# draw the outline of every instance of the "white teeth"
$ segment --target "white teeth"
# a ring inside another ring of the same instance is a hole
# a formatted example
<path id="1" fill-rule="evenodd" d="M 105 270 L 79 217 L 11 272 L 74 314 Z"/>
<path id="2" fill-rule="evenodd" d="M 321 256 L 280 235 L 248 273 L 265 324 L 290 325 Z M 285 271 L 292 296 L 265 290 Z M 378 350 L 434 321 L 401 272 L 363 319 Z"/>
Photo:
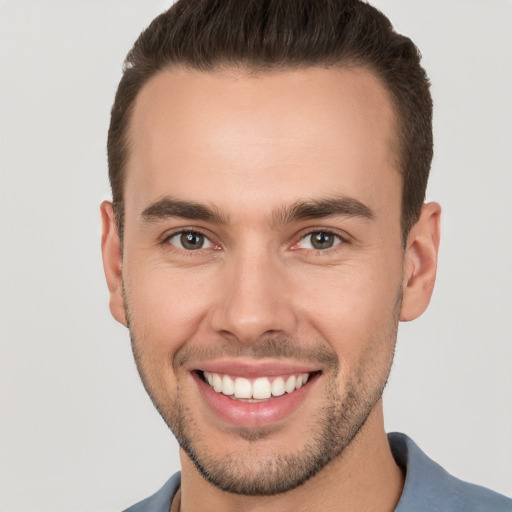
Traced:
<path id="1" fill-rule="evenodd" d="M 288 393 L 290 393 L 295 390 L 296 383 L 296 379 L 295 376 L 291 375 L 287 380 L 285 384 L 285 391 Z"/>
<path id="2" fill-rule="evenodd" d="M 252 396 L 252 389 L 251 382 L 247 379 L 241 377 L 235 378 L 234 390 L 234 394 L 235 398 L 239 398 L 250 399 Z"/>
<path id="3" fill-rule="evenodd" d="M 233 395 L 234 393 L 234 382 L 228 375 L 224 375 L 222 379 L 222 393 L 225 395 Z"/>
<path id="4" fill-rule="evenodd" d="M 279 377 L 273 378 L 272 383 L 268 377 L 260 377 L 251 382 L 250 380 L 242 377 L 233 378 L 228 375 L 221 375 L 216 373 L 204 371 L 204 377 L 207 382 L 217 393 L 221 393 L 228 396 L 233 396 L 239 399 L 267 399 L 272 396 L 276 397 L 281 396 L 286 393 L 291 393 L 296 390 L 301 388 L 309 379 L 309 374 L 291 375 L 287 378 Z"/>
<path id="5" fill-rule="evenodd" d="M 271 392 L 273 396 L 280 396 L 284 394 L 285 392 L 285 384 L 283 378 L 279 377 L 272 382 Z"/>
<path id="6" fill-rule="evenodd" d="M 271 394 L 271 384 L 267 378 L 263 377 L 264 378 L 259 378 L 254 381 L 253 386 L 252 394 L 253 398 L 258 399 L 263 399 L 270 398 Z"/>
<path id="7" fill-rule="evenodd" d="M 303 375 L 298 376 L 296 380 L 296 389 L 298 389 L 303 386 L 302 385 L 306 384 L 309 378 L 309 374 L 301 374 Z"/>
<path id="8" fill-rule="evenodd" d="M 217 392 L 221 392 L 222 390 L 222 381 L 221 377 L 217 374 L 213 374 L 213 389 Z"/>

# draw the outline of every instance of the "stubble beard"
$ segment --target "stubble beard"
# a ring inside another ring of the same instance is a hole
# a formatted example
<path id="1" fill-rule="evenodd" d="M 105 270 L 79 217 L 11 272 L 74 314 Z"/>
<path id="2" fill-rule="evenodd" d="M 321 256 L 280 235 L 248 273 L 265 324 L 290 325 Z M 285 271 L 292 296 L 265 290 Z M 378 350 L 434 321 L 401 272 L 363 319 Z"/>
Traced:
<path id="1" fill-rule="evenodd" d="M 322 374 L 325 383 L 324 396 L 331 397 L 314 414 L 315 421 L 308 440 L 294 454 L 266 454 L 256 455 L 258 442 L 273 434 L 269 429 L 240 429 L 239 436 L 250 444 L 251 457 L 244 453 L 228 453 L 221 458 L 212 456 L 204 445 L 192 411 L 183 395 L 183 387 L 179 384 L 173 401 L 158 399 L 162 394 L 157 391 L 150 371 L 146 371 L 141 346 L 130 328 L 132 348 L 142 382 L 153 403 L 181 446 L 202 476 L 217 488 L 230 493 L 251 496 L 268 496 L 283 493 L 296 488 L 314 476 L 336 458 L 340 457 L 361 430 L 373 409 L 381 397 L 389 376 L 394 354 L 401 298 L 401 289 L 395 307 L 395 316 L 389 329 L 376 343 L 392 344 L 390 358 L 375 376 L 372 353 L 363 354 L 356 371 L 350 381 L 344 383 L 344 396 L 339 391 L 336 379 L 339 367 L 338 355 L 333 352 L 323 356 L 336 360 L 329 371 Z M 280 344 L 280 339 L 270 340 L 268 346 L 295 347 L 288 339 L 285 345 Z M 368 374 L 372 374 L 377 381 L 368 386 Z M 264 349 L 265 357 L 275 355 Z M 261 352 L 257 357 L 264 357 Z"/>
<path id="2" fill-rule="evenodd" d="M 268 496 L 287 492 L 298 487 L 315 475 L 333 460 L 338 457 L 357 435 L 382 394 L 383 387 L 376 392 L 374 397 L 363 403 L 359 403 L 357 396 L 353 391 L 349 391 L 344 401 L 336 390 L 330 389 L 331 402 L 315 413 L 315 427 L 310 432 L 310 439 L 294 454 L 262 454 L 258 456 L 254 454 L 257 443 L 273 435 L 272 430 L 263 428 L 255 431 L 239 430 L 238 435 L 252 445 L 249 457 L 246 452 L 227 455 L 221 459 L 210 457 L 206 450 L 201 450 L 200 445 L 193 437 L 194 423 L 190 412 L 178 396 L 173 404 L 178 414 L 164 417 L 169 427 L 174 433 L 179 443 L 204 478 L 219 489 L 235 494 L 251 496 Z"/>

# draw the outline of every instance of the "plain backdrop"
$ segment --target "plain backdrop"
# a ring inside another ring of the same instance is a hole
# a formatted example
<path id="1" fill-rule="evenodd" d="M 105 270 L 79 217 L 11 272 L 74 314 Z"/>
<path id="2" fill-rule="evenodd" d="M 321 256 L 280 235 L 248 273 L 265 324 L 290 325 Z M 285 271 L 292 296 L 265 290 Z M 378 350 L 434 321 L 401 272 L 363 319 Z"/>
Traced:
<path id="1" fill-rule="evenodd" d="M 99 203 L 109 196 L 105 147 L 110 108 L 125 54 L 141 30 L 170 3 L 159 0 L 45 0 L 5 0 L 0 3 L 0 461 L 0 512 L 116 512 L 152 493 L 179 467 L 177 445 L 142 389 L 133 361 L 127 332 L 110 317 L 100 257 Z M 431 307 L 421 319 L 400 328 L 395 365 L 385 397 L 387 429 L 407 432 L 432 457 L 457 476 L 512 495 L 512 355 L 511 332 L 512 300 L 512 2 L 504 0 L 381 0 L 373 2 L 392 19 L 397 29 L 413 38 L 422 51 L 434 95 L 436 151 L 428 197 L 444 205 L 443 232 L 438 280 Z"/>

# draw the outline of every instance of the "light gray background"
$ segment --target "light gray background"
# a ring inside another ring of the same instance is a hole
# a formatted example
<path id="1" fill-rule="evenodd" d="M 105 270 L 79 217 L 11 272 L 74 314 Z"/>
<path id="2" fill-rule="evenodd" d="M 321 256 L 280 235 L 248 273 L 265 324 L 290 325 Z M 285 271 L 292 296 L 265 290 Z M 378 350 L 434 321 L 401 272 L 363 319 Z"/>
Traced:
<path id="1" fill-rule="evenodd" d="M 176 444 L 143 391 L 132 360 L 127 332 L 110 318 L 100 258 L 99 202 L 109 196 L 105 146 L 109 110 L 120 74 L 123 57 L 142 28 L 169 3 L 158 0 L 45 1 L 7 0 L 0 3 L 0 280 L 0 512 L 30 512 L 117 511 L 152 493 L 179 467 Z M 505 0 L 421 0 L 380 0 L 375 2 L 393 21 L 398 30 L 412 37 L 422 50 L 435 101 L 436 152 L 428 198 L 440 201 L 444 207 L 443 236 L 437 288 L 429 311 L 419 320 L 401 327 L 395 367 L 385 397 L 388 430 L 401 430 L 412 436 L 428 454 L 458 476 L 512 495 L 512 353 L 510 319 L 512 312 L 512 151 L 512 3 Z"/>

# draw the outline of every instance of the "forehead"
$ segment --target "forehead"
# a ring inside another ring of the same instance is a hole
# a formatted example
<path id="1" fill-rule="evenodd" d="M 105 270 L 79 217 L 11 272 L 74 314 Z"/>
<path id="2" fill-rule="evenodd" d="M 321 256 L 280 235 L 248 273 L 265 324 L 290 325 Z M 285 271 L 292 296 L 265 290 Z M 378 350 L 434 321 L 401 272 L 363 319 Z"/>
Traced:
<path id="1" fill-rule="evenodd" d="M 227 202 L 231 208 L 268 203 L 272 200 L 293 202 L 306 196 L 337 194 L 365 197 L 373 194 L 375 201 L 389 188 L 398 199 L 401 180 L 397 168 L 395 116 L 388 93 L 374 74 L 363 68 L 312 68 L 256 74 L 228 68 L 207 73 L 178 67 L 160 72 L 143 87 L 136 100 L 129 131 L 129 157 L 126 172 L 125 201 L 134 200 L 137 211 L 142 211 L 145 204 L 166 195 L 202 202 Z M 136 192 L 130 200 L 130 191 Z"/>

